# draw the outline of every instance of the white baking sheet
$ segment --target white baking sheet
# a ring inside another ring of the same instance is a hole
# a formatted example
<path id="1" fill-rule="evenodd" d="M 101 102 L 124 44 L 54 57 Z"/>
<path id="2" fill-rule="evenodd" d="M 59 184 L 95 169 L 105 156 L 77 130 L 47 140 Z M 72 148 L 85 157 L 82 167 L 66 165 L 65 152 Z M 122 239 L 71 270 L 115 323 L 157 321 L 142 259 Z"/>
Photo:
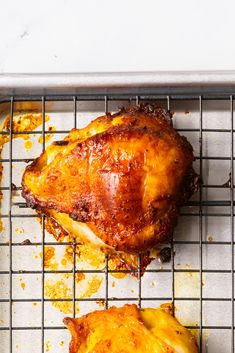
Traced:
<path id="1" fill-rule="evenodd" d="M 216 241 L 231 241 L 230 217 L 216 217 L 217 213 L 229 214 L 230 207 L 203 207 L 203 213 L 209 212 L 211 217 L 203 217 L 203 241 L 210 241 L 203 245 L 203 269 L 213 271 L 203 274 L 203 297 L 207 299 L 203 301 L 203 326 L 221 326 L 220 330 L 211 328 L 203 330 L 203 340 L 204 352 L 213 353 L 231 353 L 231 331 L 224 328 L 231 325 L 231 301 L 225 300 L 231 298 L 231 273 L 215 273 L 216 269 L 230 271 L 232 254 L 230 245 L 212 244 Z M 200 312 L 199 301 L 191 298 L 199 298 L 200 285 L 199 273 L 188 272 L 199 268 L 199 245 L 194 242 L 199 240 L 199 224 L 198 207 L 185 207 L 182 211 L 192 215 L 181 217 L 173 238 L 178 241 L 190 241 L 190 244 L 175 244 L 175 268 L 188 271 L 175 273 L 175 296 L 176 316 L 184 325 L 195 326 L 199 325 Z M 16 274 L 12 275 L 13 299 L 39 299 L 35 302 L 13 302 L 12 310 L 13 318 L 12 326 L 20 328 L 26 326 L 27 330 L 13 330 L 13 352 L 22 353 L 41 352 L 41 291 L 41 273 L 37 274 Z M 45 352 L 68 352 L 69 334 L 63 327 L 63 318 L 73 314 L 66 314 L 53 306 L 48 300 L 45 304 L 45 317 L 44 324 L 47 328 L 44 332 Z M 171 298 L 172 294 L 171 282 L 173 274 L 165 272 L 145 273 L 142 279 L 142 307 L 156 307 L 167 300 L 150 301 L 146 298 Z M 230 102 L 226 101 L 203 101 L 203 129 L 230 129 L 231 125 L 229 106 Z M 171 101 L 171 109 L 174 113 L 174 126 L 179 129 L 192 128 L 199 129 L 199 103 L 194 101 Z M 12 251 L 13 260 L 12 264 L 13 270 L 41 270 L 42 266 L 40 254 L 42 250 L 40 245 L 33 246 L 13 246 Z M 70 130 L 73 126 L 73 102 L 48 103 L 46 105 L 46 113 L 51 117 L 45 127 L 53 126 L 57 130 Z M 230 158 L 231 137 L 229 132 L 203 132 L 203 156 L 225 156 Z M 32 242 L 41 242 L 42 232 L 40 225 L 36 218 L 20 218 L 12 217 L 13 242 L 21 242 L 27 238 Z M 224 184 L 229 178 L 230 160 L 203 160 L 203 184 Z M 134 303 L 131 298 L 138 297 L 138 281 L 129 275 L 122 279 L 116 279 L 109 273 L 109 297 L 130 298 L 128 302 Z M 104 113 L 104 102 L 77 102 L 77 127 L 83 127 L 92 119 Z M 30 138 L 34 145 L 28 152 L 24 146 L 25 141 L 21 138 L 13 139 L 13 158 L 34 158 L 40 154 L 42 146 L 38 141 L 39 134 Z M 3 218 L 4 231 L 0 234 L 0 271 L 9 271 L 9 247 L 1 245 L 9 241 L 9 222 L 7 218 Z M 230 200 L 230 189 L 203 189 L 203 200 Z M 0 274 L 0 298 L 8 300 L 9 295 L 9 274 Z M 9 324 L 9 304 L 0 302 L 0 327 L 7 328 Z M 78 316 L 96 309 L 102 309 L 101 305 L 91 301 L 78 302 L 79 311 Z M 22 174 L 26 165 L 22 163 L 13 163 L 13 184 L 20 186 Z M 181 133 L 187 136 L 194 148 L 195 156 L 199 156 L 199 131 Z M 4 353 L 9 351 L 9 330 L 0 330 L 0 352 Z M 105 274 L 96 274 L 97 278 L 102 281 L 99 290 L 92 295 L 96 298 L 105 297 Z M 8 214 L 8 191 L 3 191 L 1 214 Z M 9 171 L 8 163 L 3 163 L 4 168 L 3 173 L 2 186 L 9 186 L 8 175 Z M 33 210 L 12 206 L 12 214 L 34 214 Z M 84 293 L 85 282 L 92 279 L 92 275 L 86 275 L 84 283 L 79 282 L 76 288 L 78 293 Z M 45 274 L 45 282 L 60 280 L 65 275 Z M 113 111 L 129 102 L 109 102 L 108 110 Z M 148 268 L 171 268 L 171 264 L 160 264 L 156 259 Z M 5 144 L 1 158 L 9 158 L 9 146 Z M 66 134 L 55 134 L 47 143 L 61 139 Z M 12 201 L 24 202 L 19 191 Z M 64 245 L 55 246 L 59 255 L 64 253 Z M 111 301 L 109 305 L 123 305 L 125 301 Z M 54 242 L 52 235 L 46 233 L 46 242 Z M 68 280 L 68 286 L 72 291 L 72 275 Z M 60 269 L 69 269 L 57 261 Z M 85 265 L 78 262 L 76 267 L 82 269 Z M 199 170 L 199 164 L 196 160 L 194 169 Z M 166 101 L 159 101 L 159 105 L 166 106 Z M 195 195 L 191 200 L 197 200 L 199 195 Z M 207 300 L 215 297 L 219 300 Z M 88 269 L 93 267 L 86 263 Z M 59 327 L 52 330 L 52 326 Z"/>

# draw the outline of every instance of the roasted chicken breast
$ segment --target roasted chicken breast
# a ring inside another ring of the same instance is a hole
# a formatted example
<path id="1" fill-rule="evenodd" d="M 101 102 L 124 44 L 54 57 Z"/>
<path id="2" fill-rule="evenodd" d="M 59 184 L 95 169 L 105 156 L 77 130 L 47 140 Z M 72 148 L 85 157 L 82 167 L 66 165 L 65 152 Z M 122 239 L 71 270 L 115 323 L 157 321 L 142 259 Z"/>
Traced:
<path id="1" fill-rule="evenodd" d="M 139 309 L 134 305 L 126 305 L 120 308 L 113 307 L 107 310 L 97 311 L 88 314 L 78 319 L 65 318 L 64 323 L 70 331 L 72 336 L 69 353 L 103 353 L 107 352 L 112 353 L 198 353 L 198 349 L 195 337 L 163 308 L 155 309 Z"/>
<path id="2" fill-rule="evenodd" d="M 96 119 L 83 129 L 73 129 L 64 140 L 52 143 L 32 164 L 27 167 L 22 179 L 22 194 L 29 206 L 52 217 L 66 229 L 84 228 L 81 223 L 90 231 L 89 241 L 105 245 L 118 251 L 134 253 L 144 252 L 158 244 L 169 239 L 176 225 L 180 207 L 195 191 L 198 179 L 192 167 L 194 158 L 192 147 L 185 137 L 179 135 L 172 126 L 170 116 L 165 110 L 148 105 L 143 105 L 124 110 L 112 115 L 108 114 Z"/>

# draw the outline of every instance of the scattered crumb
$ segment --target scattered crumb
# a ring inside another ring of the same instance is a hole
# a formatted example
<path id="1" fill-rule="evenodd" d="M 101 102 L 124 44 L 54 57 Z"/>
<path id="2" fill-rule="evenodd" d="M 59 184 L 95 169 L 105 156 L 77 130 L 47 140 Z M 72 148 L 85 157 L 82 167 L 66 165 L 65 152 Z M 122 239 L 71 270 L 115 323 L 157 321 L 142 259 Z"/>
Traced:
<path id="1" fill-rule="evenodd" d="M 17 350 L 19 348 L 19 344 L 16 344 L 15 348 L 16 347 Z"/>
<path id="2" fill-rule="evenodd" d="M 26 239 L 20 243 L 23 245 L 28 245 L 32 244 L 30 240 L 28 239 Z"/>
<path id="3" fill-rule="evenodd" d="M 24 229 L 21 227 L 16 227 L 15 230 L 15 232 L 19 234 L 23 234 L 24 233 Z"/>
<path id="4" fill-rule="evenodd" d="M 21 278 L 18 280 L 20 281 L 20 285 L 22 289 L 25 289 L 26 285 L 23 281 L 23 279 Z"/>
<path id="5" fill-rule="evenodd" d="M 213 236 L 212 235 L 208 235 L 208 241 L 211 242 L 213 241 Z"/>
<path id="6" fill-rule="evenodd" d="M 64 341 L 63 340 L 58 344 L 61 346 L 65 345 L 64 344 Z"/>
<path id="7" fill-rule="evenodd" d="M 27 36 L 29 35 L 29 34 L 28 30 L 26 30 L 20 34 L 20 38 L 22 39 Z"/>
<path id="8" fill-rule="evenodd" d="M 100 307 L 104 307 L 105 301 L 106 300 L 97 300 L 96 302 Z"/>
<path id="9" fill-rule="evenodd" d="M 134 293 L 134 289 L 131 289 L 131 293 Z"/>
<path id="10" fill-rule="evenodd" d="M 189 269 L 191 268 L 191 265 L 188 263 L 186 263 L 185 267 Z"/>
<path id="11" fill-rule="evenodd" d="M 185 113 L 186 115 L 190 113 L 190 111 L 186 110 Z"/>
<path id="12" fill-rule="evenodd" d="M 37 302 L 33 302 L 32 304 L 33 306 L 37 306 Z"/>
<path id="13" fill-rule="evenodd" d="M 0 320 L 0 324 L 3 324 L 4 321 L 1 319 Z"/>
<path id="14" fill-rule="evenodd" d="M 49 352 L 51 348 L 51 344 L 49 340 L 48 339 L 45 343 L 45 348 L 46 352 Z"/>
<path id="15" fill-rule="evenodd" d="M 112 283 L 112 287 L 115 287 L 116 284 L 114 280 Z"/>
<path id="16" fill-rule="evenodd" d="M 157 286 L 156 285 L 156 283 L 157 282 L 154 281 L 150 282 L 150 286 L 153 287 Z"/>

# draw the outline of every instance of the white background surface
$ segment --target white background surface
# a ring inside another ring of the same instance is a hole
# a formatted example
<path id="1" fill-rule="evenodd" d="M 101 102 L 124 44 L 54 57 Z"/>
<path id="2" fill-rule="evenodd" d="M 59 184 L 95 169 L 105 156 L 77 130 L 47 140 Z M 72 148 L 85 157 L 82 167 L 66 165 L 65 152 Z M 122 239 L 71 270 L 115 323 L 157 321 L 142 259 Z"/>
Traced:
<path id="1" fill-rule="evenodd" d="M 230 0 L 176 0 L 120 0 L 116 1 L 108 0 L 14 0 L 0 0 L 0 73 L 61 72 L 112 71 L 183 70 L 218 70 L 235 69 L 235 0 Z"/>

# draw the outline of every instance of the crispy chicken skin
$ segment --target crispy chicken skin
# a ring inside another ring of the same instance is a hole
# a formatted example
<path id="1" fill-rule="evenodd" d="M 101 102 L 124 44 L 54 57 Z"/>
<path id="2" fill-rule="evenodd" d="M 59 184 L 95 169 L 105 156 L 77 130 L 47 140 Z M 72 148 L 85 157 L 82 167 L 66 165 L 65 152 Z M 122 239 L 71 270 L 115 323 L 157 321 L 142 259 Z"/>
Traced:
<path id="1" fill-rule="evenodd" d="M 72 336 L 69 352 L 74 353 L 134 353 L 198 353 L 198 348 L 194 336 L 185 328 L 163 308 L 155 309 L 137 309 L 136 305 L 126 305 L 120 308 L 113 307 L 107 310 L 97 311 L 88 314 L 78 319 L 65 318 L 64 323 L 70 331 Z"/>
<path id="2" fill-rule="evenodd" d="M 169 239 L 177 222 L 180 207 L 191 195 L 196 189 L 197 179 L 192 167 L 194 158 L 192 147 L 185 137 L 179 135 L 172 127 L 169 114 L 165 110 L 149 105 L 141 105 L 112 115 L 108 114 L 96 119 L 83 129 L 73 129 L 67 137 L 62 141 L 55 142 L 47 148 L 45 152 L 30 165 L 26 168 L 22 183 L 22 193 L 28 205 L 44 213 L 57 215 L 57 218 L 69 218 L 77 222 L 84 222 L 89 228 L 102 242 L 116 250 L 133 253 L 144 252 L 159 243 Z"/>

